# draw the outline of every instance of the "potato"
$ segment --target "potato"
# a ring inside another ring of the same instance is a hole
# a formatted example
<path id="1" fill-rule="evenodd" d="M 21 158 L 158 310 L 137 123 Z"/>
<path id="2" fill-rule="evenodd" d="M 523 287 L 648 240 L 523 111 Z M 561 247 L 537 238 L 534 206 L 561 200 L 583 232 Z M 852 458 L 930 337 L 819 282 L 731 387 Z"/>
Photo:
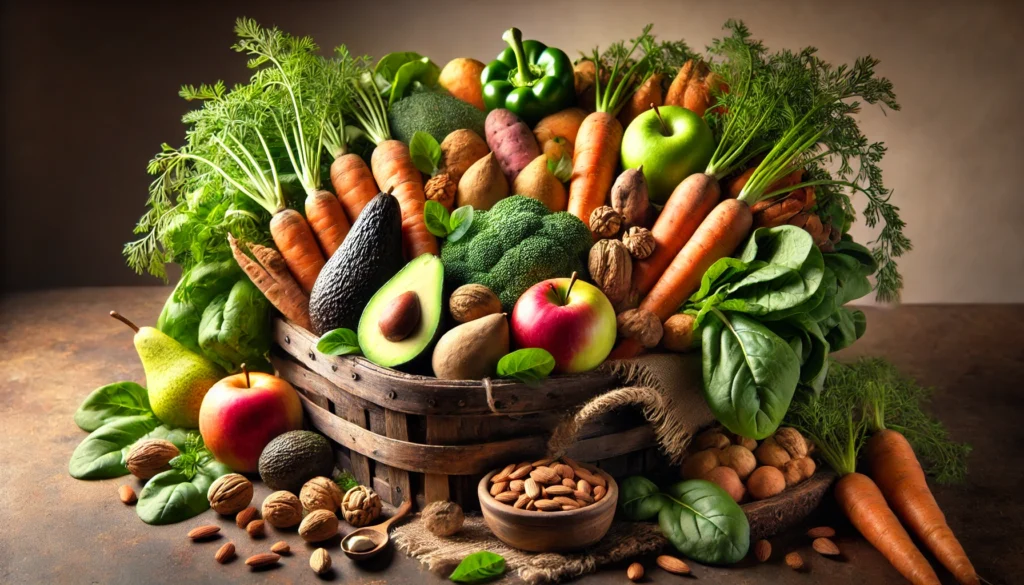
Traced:
<path id="1" fill-rule="evenodd" d="M 516 194 L 525 196 L 539 200 L 552 212 L 566 211 L 568 200 L 565 187 L 552 173 L 548 168 L 548 158 L 542 154 L 537 157 L 520 172 L 513 183 L 512 192 Z"/>
<path id="2" fill-rule="evenodd" d="M 489 210 L 495 203 L 509 194 L 509 185 L 494 154 L 490 153 L 471 165 L 459 182 L 456 193 L 456 207 L 470 205 L 477 211 Z"/>
<path id="3" fill-rule="evenodd" d="M 439 171 L 448 173 L 457 183 L 471 166 L 490 152 L 484 140 L 472 130 L 466 129 L 460 129 L 450 133 L 440 144 L 442 155 Z"/>
<path id="4" fill-rule="evenodd" d="M 722 465 L 733 469 L 741 480 L 746 480 L 756 467 L 757 463 L 756 458 L 750 450 L 741 445 L 732 445 L 722 450 L 719 456 L 719 460 Z"/>
<path id="5" fill-rule="evenodd" d="M 743 499 L 746 490 L 743 484 L 735 470 L 729 467 L 720 466 L 713 469 L 702 478 L 716 484 L 723 488 L 730 496 L 734 501 L 739 502 Z"/>
<path id="6" fill-rule="evenodd" d="M 757 459 L 762 465 L 769 466 L 781 469 L 791 458 L 788 452 L 769 437 L 758 446 L 754 453 Z"/>
<path id="7" fill-rule="evenodd" d="M 799 483 L 805 479 L 800 465 L 798 460 L 791 460 L 783 466 L 782 472 L 786 483 L 786 488 L 791 487 Z"/>
<path id="8" fill-rule="evenodd" d="M 782 492 L 786 487 L 786 481 L 782 471 L 774 467 L 766 466 L 758 468 L 752 473 L 747 482 L 747 489 L 753 499 L 760 500 L 772 497 Z"/>
<path id="9" fill-rule="evenodd" d="M 702 479 L 710 471 L 719 466 L 719 449 L 708 449 L 690 455 L 683 463 L 681 470 L 682 477 L 686 479 Z"/>
<path id="10" fill-rule="evenodd" d="M 540 148 L 533 134 L 525 123 L 509 110 L 503 109 L 495 109 L 488 114 L 485 123 L 486 143 L 498 160 L 509 184 L 513 184 L 516 177 L 528 164 L 541 154 Z"/>

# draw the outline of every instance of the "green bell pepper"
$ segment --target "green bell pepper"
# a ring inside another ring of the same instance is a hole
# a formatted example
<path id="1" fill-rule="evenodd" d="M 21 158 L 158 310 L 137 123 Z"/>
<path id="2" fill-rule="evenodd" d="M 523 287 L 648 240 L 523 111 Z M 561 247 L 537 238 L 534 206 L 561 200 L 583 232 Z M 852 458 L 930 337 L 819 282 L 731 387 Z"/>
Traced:
<path id="1" fill-rule="evenodd" d="M 562 51 L 533 40 L 523 41 L 521 31 L 512 27 L 501 36 L 510 45 L 486 66 L 481 75 L 483 86 L 483 99 L 488 111 L 500 108 L 508 109 L 531 126 L 546 116 L 571 106 L 575 97 L 575 81 L 572 60 Z"/>

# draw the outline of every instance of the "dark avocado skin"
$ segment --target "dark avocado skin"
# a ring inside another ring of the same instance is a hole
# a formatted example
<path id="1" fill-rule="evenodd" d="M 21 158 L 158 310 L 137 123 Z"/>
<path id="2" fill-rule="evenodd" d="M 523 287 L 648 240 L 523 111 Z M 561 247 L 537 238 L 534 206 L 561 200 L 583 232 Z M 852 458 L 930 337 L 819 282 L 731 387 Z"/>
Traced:
<path id="1" fill-rule="evenodd" d="M 329 442 L 324 436 L 308 431 L 291 431 L 278 436 L 267 445 L 261 455 L 258 464 L 261 479 L 273 490 L 285 490 L 298 494 L 302 486 L 310 479 L 321 476 L 331 477 L 334 467 L 333 453 Z"/>
<path id="2" fill-rule="evenodd" d="M 401 212 L 398 200 L 392 195 L 380 192 L 363 209 L 340 247 L 324 266 L 311 291 L 309 309 L 311 323 L 317 336 L 338 328 L 357 329 L 360 315 L 374 293 L 402 268 L 405 262 L 402 249 Z"/>

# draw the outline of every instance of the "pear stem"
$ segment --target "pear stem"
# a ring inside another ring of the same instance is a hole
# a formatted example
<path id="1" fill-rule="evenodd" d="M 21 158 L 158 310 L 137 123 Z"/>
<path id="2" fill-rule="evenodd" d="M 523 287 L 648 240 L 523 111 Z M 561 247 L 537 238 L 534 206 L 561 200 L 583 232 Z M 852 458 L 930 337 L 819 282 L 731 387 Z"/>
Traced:
<path id="1" fill-rule="evenodd" d="M 571 276 L 569 284 L 566 291 L 565 296 L 563 300 L 563 305 L 567 304 L 571 290 L 578 278 L 578 273 L 574 271 Z"/>
<path id="2" fill-rule="evenodd" d="M 668 127 L 665 122 L 661 115 L 657 105 L 652 102 L 650 105 L 659 120 L 661 126 L 662 132 L 664 136 L 670 136 L 671 134 Z"/>
<path id="3" fill-rule="evenodd" d="M 139 327 L 130 320 L 115 311 L 110 311 L 110 316 L 120 321 L 128 326 L 136 332 L 139 332 Z"/>
<path id="4" fill-rule="evenodd" d="M 251 388 L 250 375 L 245 363 L 241 363 L 240 367 L 245 377 L 246 388 Z"/>

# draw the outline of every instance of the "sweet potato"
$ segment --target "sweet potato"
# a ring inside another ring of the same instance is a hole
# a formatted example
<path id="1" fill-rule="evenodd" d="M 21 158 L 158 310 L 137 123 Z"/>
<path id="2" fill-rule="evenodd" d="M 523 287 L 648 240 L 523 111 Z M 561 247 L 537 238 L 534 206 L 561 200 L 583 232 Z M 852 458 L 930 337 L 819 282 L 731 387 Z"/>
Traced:
<path id="1" fill-rule="evenodd" d="M 534 159 L 542 153 L 530 128 L 512 112 L 505 109 L 495 109 L 488 114 L 485 123 L 486 142 L 499 162 L 509 184 L 513 183 L 518 174 Z"/>
<path id="2" fill-rule="evenodd" d="M 459 129 L 449 134 L 440 145 L 442 156 L 439 172 L 447 173 L 457 184 L 470 166 L 491 152 L 483 139 L 470 129 Z"/>
<path id="3" fill-rule="evenodd" d="M 472 164 L 464 174 L 459 182 L 456 194 L 456 207 L 470 205 L 476 210 L 489 210 L 492 205 L 509 194 L 509 185 L 493 151 Z"/>
<path id="4" fill-rule="evenodd" d="M 539 200 L 552 212 L 565 211 L 567 206 L 567 195 L 565 187 L 548 168 L 548 158 L 544 155 L 540 155 L 528 164 L 517 177 L 512 186 L 512 192 Z"/>

